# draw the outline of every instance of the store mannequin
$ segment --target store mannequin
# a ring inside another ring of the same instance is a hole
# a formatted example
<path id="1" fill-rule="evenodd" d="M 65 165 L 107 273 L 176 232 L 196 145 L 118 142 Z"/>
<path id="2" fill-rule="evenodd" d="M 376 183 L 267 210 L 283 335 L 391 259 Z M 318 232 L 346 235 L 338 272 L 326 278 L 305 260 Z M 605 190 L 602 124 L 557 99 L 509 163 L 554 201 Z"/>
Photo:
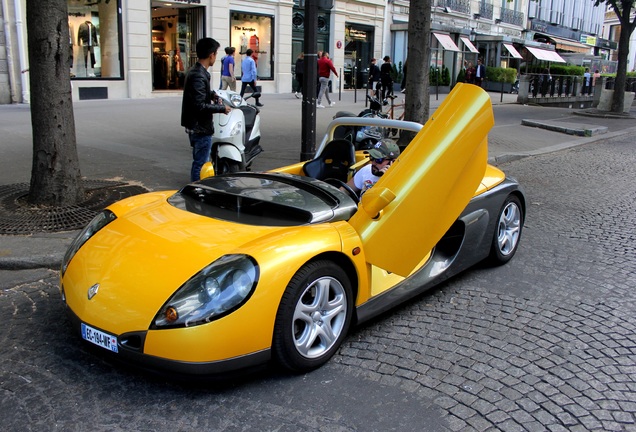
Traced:
<path id="1" fill-rule="evenodd" d="M 243 32 L 240 36 L 240 49 L 239 54 L 243 55 L 247 51 L 248 45 L 248 39 L 247 35 Z"/>
<path id="2" fill-rule="evenodd" d="M 97 30 L 93 24 L 89 21 L 85 21 L 84 23 L 80 24 L 78 32 L 78 45 L 83 46 L 83 57 L 86 70 L 88 77 L 88 57 L 90 53 L 91 64 L 91 68 L 94 68 L 96 62 L 94 52 L 94 47 L 98 46 Z"/>

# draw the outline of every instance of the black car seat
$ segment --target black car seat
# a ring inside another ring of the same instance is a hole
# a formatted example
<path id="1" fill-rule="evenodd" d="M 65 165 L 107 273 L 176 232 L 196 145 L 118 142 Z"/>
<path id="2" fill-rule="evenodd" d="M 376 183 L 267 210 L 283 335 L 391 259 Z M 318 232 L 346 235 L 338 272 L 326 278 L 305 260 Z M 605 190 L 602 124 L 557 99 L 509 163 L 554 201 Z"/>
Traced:
<path id="1" fill-rule="evenodd" d="M 355 152 L 353 143 L 345 139 L 335 139 L 328 143 L 321 154 L 303 165 L 303 170 L 307 176 L 320 180 L 324 180 L 330 178 L 334 178 L 347 183 L 349 170 L 355 162 Z"/>

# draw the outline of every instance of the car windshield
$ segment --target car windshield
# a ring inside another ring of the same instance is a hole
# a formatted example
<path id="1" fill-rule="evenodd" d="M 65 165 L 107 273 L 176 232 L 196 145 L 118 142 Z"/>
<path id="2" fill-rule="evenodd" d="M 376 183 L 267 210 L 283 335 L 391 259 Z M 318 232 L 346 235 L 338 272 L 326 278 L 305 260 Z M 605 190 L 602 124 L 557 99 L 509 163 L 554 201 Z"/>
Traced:
<path id="1" fill-rule="evenodd" d="M 189 184 L 168 200 L 172 205 L 187 211 L 212 218 L 253 225 L 279 226 L 302 225 L 332 220 L 342 204 L 349 204 L 345 196 L 335 188 L 312 179 L 286 174 L 260 173 L 238 173 L 207 178 L 197 183 Z M 346 217 L 350 217 L 350 211 Z"/>

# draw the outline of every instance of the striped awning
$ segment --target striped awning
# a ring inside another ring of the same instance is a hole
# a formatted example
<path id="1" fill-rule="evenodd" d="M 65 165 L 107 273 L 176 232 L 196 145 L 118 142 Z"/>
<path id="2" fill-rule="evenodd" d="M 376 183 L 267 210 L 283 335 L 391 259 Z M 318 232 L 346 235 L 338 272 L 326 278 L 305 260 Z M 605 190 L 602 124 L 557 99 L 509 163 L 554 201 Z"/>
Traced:
<path id="1" fill-rule="evenodd" d="M 433 34 L 443 48 L 443 49 L 451 51 L 461 52 L 461 51 L 457 46 L 450 36 L 446 34 L 437 33 L 433 33 Z"/>
<path id="2" fill-rule="evenodd" d="M 530 51 L 533 56 L 539 60 L 561 63 L 567 63 L 559 54 L 554 51 L 546 50 L 533 47 L 525 46 Z"/>

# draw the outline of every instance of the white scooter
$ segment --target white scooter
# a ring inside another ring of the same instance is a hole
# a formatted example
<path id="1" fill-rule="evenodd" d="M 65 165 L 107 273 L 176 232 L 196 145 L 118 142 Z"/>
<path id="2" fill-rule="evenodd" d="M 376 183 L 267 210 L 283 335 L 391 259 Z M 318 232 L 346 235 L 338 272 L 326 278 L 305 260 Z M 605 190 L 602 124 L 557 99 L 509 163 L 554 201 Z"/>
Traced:
<path id="1" fill-rule="evenodd" d="M 208 177 L 215 174 L 221 174 L 249 170 L 255 157 L 263 151 L 260 145 L 260 110 L 255 106 L 248 103 L 247 99 L 260 97 L 260 92 L 252 93 L 244 98 L 238 93 L 228 90 L 216 90 L 217 96 L 221 98 L 224 104 L 233 108 L 229 114 L 213 114 L 214 132 L 212 139 L 211 159 L 212 167 L 208 163 L 203 167 L 201 178 Z M 209 171 L 213 166 L 213 172 Z"/>

